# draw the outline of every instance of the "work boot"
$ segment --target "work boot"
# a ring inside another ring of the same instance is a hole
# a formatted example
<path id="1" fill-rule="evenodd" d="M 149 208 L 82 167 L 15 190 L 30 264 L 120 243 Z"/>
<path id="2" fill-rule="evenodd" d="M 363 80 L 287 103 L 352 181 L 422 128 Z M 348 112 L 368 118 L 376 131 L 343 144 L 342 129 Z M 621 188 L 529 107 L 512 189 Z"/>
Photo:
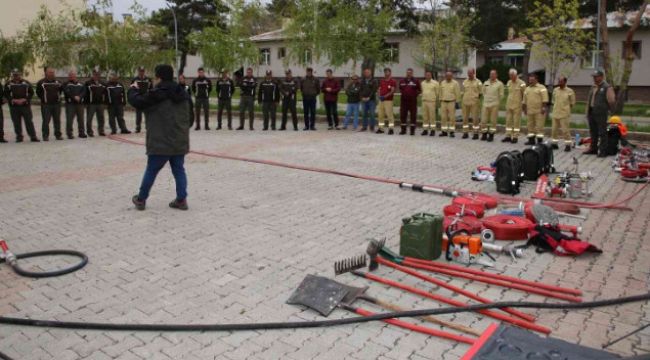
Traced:
<path id="1" fill-rule="evenodd" d="M 566 152 L 570 152 L 571 150 L 571 145 L 565 145 L 564 151 Z"/>
<path id="2" fill-rule="evenodd" d="M 86 138 L 89 137 L 85 134 L 79 134 L 78 137 L 81 138 Z"/>
<path id="3" fill-rule="evenodd" d="M 435 130 L 431 130 L 429 134 L 429 136 L 435 136 L 435 132 L 436 134 Z"/>
<path id="4" fill-rule="evenodd" d="M 366 132 L 367 131 L 367 127 L 363 127 L 358 131 L 361 132 Z"/>
<path id="5" fill-rule="evenodd" d="M 514 144 L 518 143 L 518 138 L 516 137 L 514 138 L 512 138 L 511 143 Z"/>
<path id="6" fill-rule="evenodd" d="M 410 131 L 410 135 L 413 136 L 414 136 L 415 132 L 415 127 L 411 127 Z"/>
<path id="7" fill-rule="evenodd" d="M 117 134 L 117 131 L 115 130 L 111 130 L 111 135 L 113 135 Z M 101 137 L 101 134 L 100 135 Z"/>
<path id="8" fill-rule="evenodd" d="M 220 125 L 218 125 L 215 130 L 221 130 L 222 128 L 222 126 Z"/>
<path id="9" fill-rule="evenodd" d="M 394 129 L 390 128 L 388 132 L 388 135 L 393 135 L 394 133 Z"/>
<path id="10" fill-rule="evenodd" d="M 544 140 L 543 138 L 539 137 L 537 139 L 537 144 L 542 144 Z"/>
<path id="11" fill-rule="evenodd" d="M 478 140 L 479 138 L 479 137 L 478 133 L 474 133 L 472 137 L 472 140 Z"/>
<path id="12" fill-rule="evenodd" d="M 188 207 L 187 200 L 181 200 L 175 199 L 175 200 L 169 203 L 169 207 L 174 209 L 183 210 L 188 210 Z"/>
<path id="13" fill-rule="evenodd" d="M 127 129 L 123 129 L 122 131 L 121 129 L 121 134 L 131 134 L 132 132 Z"/>
<path id="14" fill-rule="evenodd" d="M 140 133 L 141 131 L 141 127 L 136 127 L 135 131 L 136 133 Z"/>
<path id="15" fill-rule="evenodd" d="M 494 138 L 494 134 L 493 133 L 489 133 L 488 136 L 487 141 L 489 142 L 493 142 Z"/>
<path id="16" fill-rule="evenodd" d="M 140 200 L 139 196 L 138 195 L 134 195 L 132 198 L 132 203 L 135 205 L 136 209 L 141 211 L 145 210 L 146 206 L 146 200 Z"/>
<path id="17" fill-rule="evenodd" d="M 332 126 L 328 126 L 327 130 L 334 130 L 334 127 Z"/>
<path id="18" fill-rule="evenodd" d="M 235 130 L 244 130 L 244 126 L 242 125 L 240 126 Z"/>
<path id="19" fill-rule="evenodd" d="M 529 146 L 535 145 L 535 138 L 533 137 L 529 137 L 527 143 L 526 141 L 525 145 L 531 145 Z"/>
<path id="20" fill-rule="evenodd" d="M 285 126 L 281 126 L 279 129 L 279 131 L 286 131 L 286 127 Z"/>
<path id="21" fill-rule="evenodd" d="M 554 150 L 558 150 L 559 148 L 558 144 L 554 143 L 551 145 L 551 148 Z"/>
<path id="22" fill-rule="evenodd" d="M 200 125 L 196 124 L 198 125 L 195 127 L 195 130 L 201 130 Z"/>
<path id="23" fill-rule="evenodd" d="M 15 141 L 17 143 L 21 143 L 23 142 L 23 138 L 21 137 L 17 137 Z M 37 142 L 33 140 L 35 139 L 34 138 L 30 139 L 33 141 L 31 142 Z"/>
<path id="24" fill-rule="evenodd" d="M 428 134 L 428 130 L 422 130 L 424 131 L 420 134 L 423 136 L 427 136 Z"/>
<path id="25" fill-rule="evenodd" d="M 510 136 L 507 136 L 501 140 L 501 142 L 506 143 L 512 142 L 512 140 Z"/>
<path id="26" fill-rule="evenodd" d="M 594 148 L 590 148 L 590 149 L 584 152 L 583 153 L 583 154 L 588 155 L 594 155 L 598 154 L 598 150 Z"/>
<path id="27" fill-rule="evenodd" d="M 375 133 L 378 134 L 382 134 L 385 132 L 380 128 L 379 127 Z"/>
<path id="28" fill-rule="evenodd" d="M 447 137 L 448 135 L 449 134 L 445 131 L 442 131 L 439 135 L 439 137 Z"/>
<path id="29" fill-rule="evenodd" d="M 92 133 L 88 133 L 88 136 L 92 138 L 94 137 L 94 134 Z"/>
<path id="30" fill-rule="evenodd" d="M 67 137 L 67 138 L 71 140 L 72 139 L 74 139 L 74 136 L 72 134 L 68 134 Z M 0 142 L 2 142 L 1 140 Z"/>
<path id="31" fill-rule="evenodd" d="M 451 138 L 455 138 L 455 134 L 453 131 L 449 133 L 449 137 Z"/>
<path id="32" fill-rule="evenodd" d="M 487 133 L 482 133 L 481 137 L 480 138 L 481 141 L 487 141 Z"/>
<path id="33" fill-rule="evenodd" d="M 55 137 L 57 141 L 58 140 L 64 140 L 64 138 L 60 135 L 59 135 Z"/>
<path id="34" fill-rule="evenodd" d="M 466 139 L 470 137 L 469 136 L 468 133 L 463 133 L 462 138 L 462 139 Z"/>
<path id="35" fill-rule="evenodd" d="M 7 140 L 5 139 L 3 138 L 5 137 L 0 137 L 0 143 L 7 143 Z"/>
<path id="36" fill-rule="evenodd" d="M 399 135 L 405 135 L 406 133 L 407 132 L 405 127 L 401 127 L 401 129 L 399 133 Z"/>

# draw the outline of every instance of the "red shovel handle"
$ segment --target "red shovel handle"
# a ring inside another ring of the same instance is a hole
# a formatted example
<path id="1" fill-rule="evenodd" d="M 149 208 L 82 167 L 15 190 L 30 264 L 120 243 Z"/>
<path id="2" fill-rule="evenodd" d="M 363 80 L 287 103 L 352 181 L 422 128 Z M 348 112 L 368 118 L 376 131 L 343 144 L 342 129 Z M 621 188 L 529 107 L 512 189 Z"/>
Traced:
<path id="1" fill-rule="evenodd" d="M 465 336 L 455 334 L 426 327 L 417 325 L 400 320 L 396 319 L 385 319 L 384 322 L 400 327 L 425 334 L 432 336 L 439 337 L 464 343 L 471 345 L 473 345 L 476 340 Z M 353 307 L 349 307 L 356 313 L 362 316 L 370 316 L 376 314 L 369 311 L 359 308 Z"/>

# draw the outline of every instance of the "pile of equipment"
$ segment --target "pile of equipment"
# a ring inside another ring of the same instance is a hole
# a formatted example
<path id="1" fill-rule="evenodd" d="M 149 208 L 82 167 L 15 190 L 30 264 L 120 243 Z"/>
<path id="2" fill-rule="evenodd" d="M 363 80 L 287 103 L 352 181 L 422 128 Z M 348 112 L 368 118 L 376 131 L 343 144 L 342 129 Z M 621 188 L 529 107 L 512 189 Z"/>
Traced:
<path id="1" fill-rule="evenodd" d="M 494 178 L 497 192 L 504 194 L 517 195 L 520 191 L 520 184 L 524 181 L 535 181 L 543 174 L 547 174 L 555 172 L 553 151 L 551 145 L 547 143 L 539 143 L 521 152 L 517 150 L 503 152 L 498 155 L 494 165 L 496 169 Z"/>

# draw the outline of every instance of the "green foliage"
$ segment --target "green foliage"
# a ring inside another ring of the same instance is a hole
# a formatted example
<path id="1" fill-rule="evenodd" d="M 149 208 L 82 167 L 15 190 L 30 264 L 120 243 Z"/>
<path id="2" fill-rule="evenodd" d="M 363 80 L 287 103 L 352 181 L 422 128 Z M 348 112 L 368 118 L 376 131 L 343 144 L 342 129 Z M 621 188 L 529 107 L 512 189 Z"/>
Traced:
<path id="1" fill-rule="evenodd" d="M 580 29 L 566 26 L 571 22 L 580 20 L 578 0 L 554 0 L 546 2 L 536 0 L 532 11 L 527 14 L 532 27 L 527 31 L 529 38 L 533 40 L 531 51 L 532 57 L 542 63 L 547 69 L 547 82 L 554 85 L 559 75 L 569 76 L 571 72 L 575 70 L 577 63 L 575 59 L 587 54 L 588 48 L 592 41 L 592 35 L 588 32 Z"/>
<path id="2" fill-rule="evenodd" d="M 31 53 L 34 59 L 46 66 L 63 67 L 74 63 L 77 59 L 77 52 L 74 46 L 70 45 L 79 42 L 81 29 L 76 19 L 79 15 L 72 11 L 62 11 L 56 15 L 51 13 L 49 9 L 44 5 L 42 5 L 35 19 L 27 25 L 27 29 L 20 34 L 27 48 Z"/>
<path id="3" fill-rule="evenodd" d="M 289 40 L 289 53 L 285 61 L 304 65 L 308 65 L 312 61 L 318 61 L 326 57 L 330 66 L 338 68 L 350 63 L 354 71 L 358 62 L 371 60 L 374 64 L 383 62 L 383 53 L 384 39 L 390 30 L 395 18 L 395 14 L 382 4 L 381 0 L 356 1 L 342 0 L 335 0 L 327 2 L 318 0 L 297 0 L 297 7 L 293 15 L 292 20 L 285 30 L 285 34 Z M 306 52 L 311 54 L 311 59 L 305 56 Z"/>
<path id="4" fill-rule="evenodd" d="M 249 40 L 249 28 L 245 20 L 251 5 L 246 5 L 244 0 L 232 0 L 229 2 L 230 8 L 230 15 L 226 29 L 219 27 L 205 27 L 202 32 L 198 32 L 190 35 L 189 40 L 192 47 L 196 48 L 201 55 L 204 67 L 214 71 L 219 71 L 223 68 L 231 70 L 237 67 L 253 63 L 257 60 L 258 52 L 258 48 Z"/>
<path id="5" fill-rule="evenodd" d="M 421 55 L 416 57 L 417 61 L 425 66 L 435 71 L 444 71 L 448 69 L 457 71 L 465 65 L 470 46 L 469 29 L 472 17 L 456 15 L 453 11 L 443 15 L 429 17 L 427 21 L 422 23 L 421 28 L 420 45 Z"/>
<path id="6" fill-rule="evenodd" d="M 506 84 L 509 79 L 509 75 L 508 74 L 511 67 L 507 64 L 501 63 L 485 63 L 484 65 L 476 69 L 476 75 L 478 79 L 485 81 L 489 78 L 489 74 L 491 70 L 497 70 L 497 75 L 499 80 Z"/>
<path id="7" fill-rule="evenodd" d="M 5 38 L 0 32 L 0 78 L 7 79 L 13 69 L 17 69 L 21 70 L 25 68 L 26 65 L 32 61 L 31 53 L 25 50 L 26 46 L 21 38 Z"/>
<path id="8" fill-rule="evenodd" d="M 80 19 L 83 27 L 83 32 L 79 46 L 79 68 L 88 73 L 94 68 L 113 71 L 122 76 L 133 74 L 138 66 L 144 66 L 151 69 L 155 64 L 163 62 L 172 63 L 174 53 L 170 50 L 161 50 L 161 47 L 166 40 L 164 29 L 147 24 L 145 21 L 127 17 L 122 23 L 113 21 L 112 16 L 106 14 L 112 6 L 111 0 L 99 0 L 97 7 L 81 15 Z M 142 9 L 135 7 L 132 11 L 142 11 Z"/>
<path id="9" fill-rule="evenodd" d="M 220 0 L 169 0 L 176 14 L 178 25 L 178 39 L 179 51 L 181 54 L 180 71 L 183 71 L 188 54 L 193 54 L 197 51 L 192 46 L 189 37 L 191 33 L 200 32 L 205 28 L 212 27 L 226 28 L 226 16 L 230 9 Z M 168 8 L 163 8 L 153 13 L 149 21 L 150 24 L 163 27 L 167 30 L 168 40 L 165 44 L 170 49 L 174 48 L 174 19 L 172 11 Z"/>

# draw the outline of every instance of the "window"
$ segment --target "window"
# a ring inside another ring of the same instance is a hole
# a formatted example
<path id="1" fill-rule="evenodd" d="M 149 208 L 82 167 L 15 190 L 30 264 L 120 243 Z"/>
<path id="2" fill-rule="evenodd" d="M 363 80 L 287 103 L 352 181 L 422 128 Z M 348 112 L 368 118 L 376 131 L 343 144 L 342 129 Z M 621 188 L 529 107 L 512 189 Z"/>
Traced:
<path id="1" fill-rule="evenodd" d="M 597 51 L 592 51 L 590 54 L 585 57 L 582 57 L 581 60 L 582 64 L 581 65 L 583 69 L 592 69 L 596 68 L 598 57 L 599 56 Z"/>
<path id="2" fill-rule="evenodd" d="M 278 49 L 278 59 L 284 59 L 286 56 L 286 48 L 282 47 Z"/>
<path id="3" fill-rule="evenodd" d="M 269 48 L 262 48 L 264 49 L 260 49 L 260 61 L 259 59 L 260 65 L 270 65 L 271 61 L 271 53 Z"/>
<path id="4" fill-rule="evenodd" d="M 641 45 L 641 41 L 633 41 L 632 44 L 632 51 L 634 54 L 634 58 L 637 60 L 641 59 L 642 49 Z M 626 56 L 626 53 L 625 42 L 622 42 L 622 48 L 621 55 L 624 60 Z"/>
<path id="5" fill-rule="evenodd" d="M 304 63 L 307 64 L 311 64 L 312 62 L 312 54 L 311 50 L 305 50 L 304 57 Z"/>
<path id="6" fill-rule="evenodd" d="M 399 43 L 386 43 L 384 46 L 384 62 L 389 63 L 399 63 Z"/>

